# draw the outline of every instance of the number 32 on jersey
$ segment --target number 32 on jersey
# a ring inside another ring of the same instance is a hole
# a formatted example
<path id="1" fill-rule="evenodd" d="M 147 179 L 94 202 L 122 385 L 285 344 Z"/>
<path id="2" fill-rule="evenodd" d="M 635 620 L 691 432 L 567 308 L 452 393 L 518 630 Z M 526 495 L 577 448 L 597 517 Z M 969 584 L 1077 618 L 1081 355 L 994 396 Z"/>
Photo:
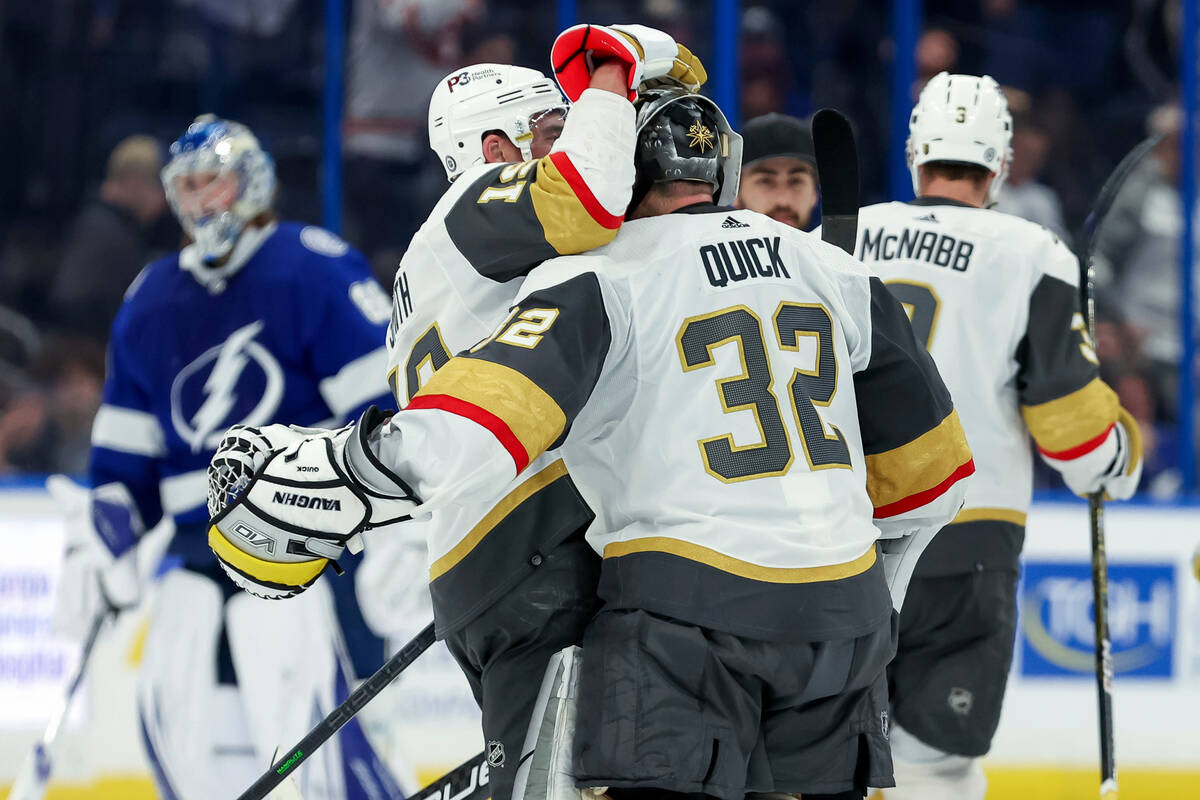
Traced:
<path id="1" fill-rule="evenodd" d="M 675 339 L 684 372 L 715 366 L 714 348 L 736 342 L 743 373 L 715 381 L 724 413 L 751 410 L 761 435 L 761 443 L 738 446 L 729 432 L 698 441 L 706 471 L 725 483 L 787 474 L 795 455 L 782 415 L 767 352 L 762 320 L 744 304 L 685 319 Z M 815 303 L 781 302 L 771 320 L 770 337 L 780 350 L 798 352 L 800 336 L 816 338 L 816 369 L 795 368 L 787 384 L 787 394 L 801 437 L 800 445 L 811 469 L 851 468 L 850 456 L 844 436 L 836 426 L 825 426 L 816 408 L 829 406 L 837 390 L 837 368 L 831 316 L 825 307 Z"/>
<path id="2" fill-rule="evenodd" d="M 496 341 L 513 346 L 531 349 L 537 346 L 558 317 L 560 310 L 552 308 L 535 308 L 524 310 L 515 307 L 492 334 L 471 348 L 470 352 L 475 352 L 491 341 Z M 433 373 L 449 362 L 452 356 L 444 341 L 439 327 L 436 322 L 416 340 L 405 365 L 406 391 L 406 402 L 410 402 L 422 384 L 426 382 Z M 394 394 L 400 400 L 397 368 L 387 375 Z"/>

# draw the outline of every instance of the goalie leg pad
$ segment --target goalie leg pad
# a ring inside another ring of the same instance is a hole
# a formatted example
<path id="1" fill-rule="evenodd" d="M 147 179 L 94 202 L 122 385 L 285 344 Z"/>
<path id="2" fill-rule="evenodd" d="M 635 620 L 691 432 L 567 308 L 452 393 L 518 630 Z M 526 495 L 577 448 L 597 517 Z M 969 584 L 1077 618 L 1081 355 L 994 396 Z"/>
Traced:
<path id="1" fill-rule="evenodd" d="M 553 655 L 548 665 L 522 752 L 521 766 L 516 774 L 512 796 L 514 800 L 592 800 L 605 791 L 605 787 L 576 789 L 572 770 L 572 754 L 575 730 L 582 649 L 572 645 Z"/>
<path id="2" fill-rule="evenodd" d="M 268 760 L 277 744 L 291 745 L 305 735 L 318 717 L 325 715 L 348 696 L 352 679 L 341 650 L 339 628 L 331 585 L 326 581 L 287 604 L 271 603 L 241 593 L 227 603 L 226 619 L 231 655 L 237 675 L 247 722 L 260 766 Z M 364 737 L 360 720 L 351 719 L 294 776 L 304 800 L 343 800 L 402 796 L 389 771 Z"/>
<path id="3" fill-rule="evenodd" d="M 984 800 L 987 783 L 979 759 L 946 753 L 926 744 L 898 725 L 893 725 L 890 737 L 892 747 L 896 787 L 882 790 L 884 800 Z"/>
<path id="4" fill-rule="evenodd" d="M 162 797 L 189 800 L 234 796 L 257 777 L 263 763 L 249 751 L 249 734 L 231 688 L 217 683 L 217 653 L 223 614 L 223 596 L 215 580 L 179 568 L 170 572 L 162 581 L 156 593 L 142 661 L 137 678 L 137 704 L 143 734 Z M 217 765 L 212 762 L 217 752 L 225 754 Z"/>

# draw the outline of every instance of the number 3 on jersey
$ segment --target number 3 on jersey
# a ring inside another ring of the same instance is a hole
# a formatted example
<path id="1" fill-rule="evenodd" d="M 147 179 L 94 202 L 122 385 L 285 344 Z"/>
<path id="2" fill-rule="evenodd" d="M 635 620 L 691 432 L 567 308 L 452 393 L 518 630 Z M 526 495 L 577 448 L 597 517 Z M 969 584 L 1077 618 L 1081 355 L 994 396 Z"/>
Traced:
<path id="1" fill-rule="evenodd" d="M 743 370 L 741 375 L 716 380 L 721 404 L 726 413 L 749 409 L 754 415 L 762 440 L 759 444 L 737 446 L 731 433 L 699 440 L 705 470 L 725 483 L 786 474 L 793 462 L 793 451 L 776 396 L 760 318 L 746 306 L 741 305 L 686 319 L 675 338 L 684 372 L 715 365 L 714 347 L 736 342 Z M 849 453 L 843 434 L 834 426 L 828 434 L 815 406 L 829 406 L 836 391 L 837 371 L 830 314 L 822 305 L 782 302 L 773 317 L 773 329 L 778 347 L 785 351 L 799 351 L 799 336 L 816 337 L 817 355 L 815 369 L 794 369 L 788 387 L 805 457 L 812 469 L 851 468 Z"/>
<path id="2" fill-rule="evenodd" d="M 890 292 L 901 304 L 908 314 L 915 336 L 928 351 L 935 329 L 941 301 L 933 288 L 923 283 L 899 280 L 884 281 Z"/>

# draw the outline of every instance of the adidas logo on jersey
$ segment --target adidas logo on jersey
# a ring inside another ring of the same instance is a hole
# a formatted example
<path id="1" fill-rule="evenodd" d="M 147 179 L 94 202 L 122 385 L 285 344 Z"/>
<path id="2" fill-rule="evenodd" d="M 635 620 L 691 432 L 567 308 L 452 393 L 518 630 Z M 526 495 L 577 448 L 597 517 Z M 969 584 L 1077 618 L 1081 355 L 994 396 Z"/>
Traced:
<path id="1" fill-rule="evenodd" d="M 917 221 L 922 221 L 929 222 L 938 223 L 939 221 L 933 213 L 923 216 L 917 218 Z"/>
<path id="2" fill-rule="evenodd" d="M 275 491 L 272 501 L 277 504 L 295 506 L 301 508 L 311 508 L 319 510 L 341 511 L 340 500 L 323 498 L 315 496 L 309 496 L 295 493 Z"/>
<path id="3" fill-rule="evenodd" d="M 727 229 L 736 228 L 747 228 L 751 225 L 739 221 L 731 216 L 727 216 L 721 225 L 721 228 Z"/>

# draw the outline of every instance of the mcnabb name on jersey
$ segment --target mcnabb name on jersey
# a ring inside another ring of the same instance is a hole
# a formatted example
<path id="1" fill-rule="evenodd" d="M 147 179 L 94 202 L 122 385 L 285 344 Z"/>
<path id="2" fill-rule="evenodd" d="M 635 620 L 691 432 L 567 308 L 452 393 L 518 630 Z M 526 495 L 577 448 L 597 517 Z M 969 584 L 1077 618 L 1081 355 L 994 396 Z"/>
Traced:
<path id="1" fill-rule="evenodd" d="M 335 511 L 341 511 L 340 500 L 323 498 L 295 493 L 275 491 L 272 502 L 276 504 L 295 506 L 301 508 L 311 508 L 320 510 Z"/>
<path id="2" fill-rule="evenodd" d="M 963 272 L 968 269 L 971 256 L 975 247 L 973 243 L 942 233 L 905 227 L 900 234 L 886 232 L 884 227 L 873 230 L 864 229 L 859 253 L 862 260 L 884 261 L 898 259 L 923 261 L 941 267 L 947 267 L 955 271 Z"/>
<path id="3" fill-rule="evenodd" d="M 791 277 L 783 263 L 780 254 L 780 237 L 754 237 L 746 239 L 722 242 L 702 246 L 699 251 L 710 284 L 718 288 L 750 278 Z"/>

